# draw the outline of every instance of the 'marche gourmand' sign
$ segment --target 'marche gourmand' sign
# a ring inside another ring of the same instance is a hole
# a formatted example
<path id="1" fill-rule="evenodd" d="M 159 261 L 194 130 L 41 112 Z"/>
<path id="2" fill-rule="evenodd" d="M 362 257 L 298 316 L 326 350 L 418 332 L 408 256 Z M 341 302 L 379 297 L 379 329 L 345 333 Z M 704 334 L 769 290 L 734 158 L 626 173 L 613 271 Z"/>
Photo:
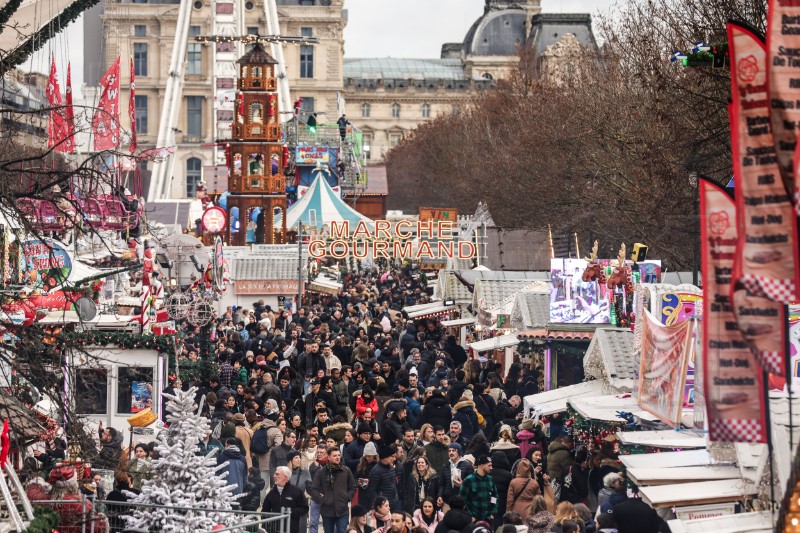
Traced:
<path id="1" fill-rule="evenodd" d="M 394 224 L 386 219 L 367 222 L 361 221 L 353 228 L 349 222 L 331 222 L 328 240 L 312 239 L 309 243 L 309 255 L 315 258 L 332 257 L 340 260 L 351 255 L 359 259 L 367 258 L 428 259 L 444 259 L 448 258 L 467 259 L 473 258 L 476 254 L 475 244 L 470 241 L 458 241 L 453 234 L 454 222 L 442 220 L 436 221 L 431 220 L 414 222 L 406 220 L 402 220 Z"/>

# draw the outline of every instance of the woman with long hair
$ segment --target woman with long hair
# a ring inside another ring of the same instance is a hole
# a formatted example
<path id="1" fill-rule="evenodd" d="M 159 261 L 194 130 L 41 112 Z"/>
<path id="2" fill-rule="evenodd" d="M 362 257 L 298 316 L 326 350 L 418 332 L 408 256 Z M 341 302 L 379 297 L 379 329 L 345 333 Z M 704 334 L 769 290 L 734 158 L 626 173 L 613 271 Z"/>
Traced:
<path id="1" fill-rule="evenodd" d="M 438 478 L 436 472 L 431 466 L 427 458 L 422 455 L 414 459 L 414 466 L 406 484 L 404 497 L 403 500 L 405 511 L 411 514 L 414 510 L 419 509 L 423 501 L 427 498 L 432 498 L 434 502 L 438 497 Z"/>
<path id="2" fill-rule="evenodd" d="M 300 449 L 300 453 L 302 468 L 307 469 L 315 462 L 318 445 L 318 437 L 310 434 L 303 442 Z"/>
<path id="3" fill-rule="evenodd" d="M 414 511 L 413 516 L 413 520 L 415 525 L 426 529 L 428 533 L 434 533 L 438 524 L 442 521 L 444 515 L 441 511 L 437 511 L 435 507 L 434 498 L 430 497 L 426 497 L 421 503 L 421 506 Z"/>
<path id="4" fill-rule="evenodd" d="M 290 429 L 296 433 L 298 438 L 298 442 L 304 442 L 306 438 L 306 429 L 303 423 L 302 418 L 299 414 L 295 412 L 290 416 L 288 425 Z"/>
<path id="5" fill-rule="evenodd" d="M 383 528 L 386 526 L 390 526 L 391 520 L 391 512 L 389 500 L 382 496 L 377 496 L 374 501 L 372 509 L 367 516 L 367 523 L 375 529 Z"/>
<path id="6" fill-rule="evenodd" d="M 141 490 L 142 481 L 150 479 L 150 468 L 149 449 L 145 444 L 139 443 L 135 446 L 134 451 L 135 457 L 128 465 L 127 470 L 132 479 L 132 484 L 133 488 Z"/>
<path id="7" fill-rule="evenodd" d="M 573 521 L 579 524 L 581 532 L 583 531 L 583 521 L 575 509 L 572 503 L 565 501 L 558 504 L 555 515 L 554 524 L 552 530 L 557 533 L 562 533 L 562 525 L 567 521 Z"/>
<path id="8" fill-rule="evenodd" d="M 555 516 L 547 510 L 547 504 L 542 496 L 538 495 L 533 498 L 528 516 L 525 520 L 529 533 L 549 533 L 553 527 L 555 520 Z"/>
<path id="9" fill-rule="evenodd" d="M 426 423 L 421 426 L 420 431 L 420 440 L 423 446 L 429 444 L 435 440 L 435 434 L 433 426 L 429 423 Z"/>
<path id="10" fill-rule="evenodd" d="M 482 455 L 491 456 L 491 451 L 486 436 L 481 432 L 475 434 L 469 442 L 464 452 L 464 455 L 471 455 L 476 458 Z"/>

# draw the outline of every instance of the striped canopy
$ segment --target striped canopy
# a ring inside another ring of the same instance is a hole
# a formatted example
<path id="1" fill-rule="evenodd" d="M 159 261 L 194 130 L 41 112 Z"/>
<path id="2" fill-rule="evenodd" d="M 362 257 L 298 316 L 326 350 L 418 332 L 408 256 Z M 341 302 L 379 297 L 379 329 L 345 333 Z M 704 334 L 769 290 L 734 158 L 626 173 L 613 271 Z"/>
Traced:
<path id="1" fill-rule="evenodd" d="M 359 213 L 349 206 L 334 192 L 321 172 L 316 172 L 317 176 L 310 187 L 300 199 L 287 210 L 287 230 L 295 229 L 300 221 L 304 227 L 315 227 L 320 229 L 325 225 L 329 226 L 331 222 L 341 222 L 348 221 L 353 229 L 360 221 L 371 222 L 369 218 Z M 279 216 L 275 217 L 275 227 L 280 227 L 281 221 Z"/>

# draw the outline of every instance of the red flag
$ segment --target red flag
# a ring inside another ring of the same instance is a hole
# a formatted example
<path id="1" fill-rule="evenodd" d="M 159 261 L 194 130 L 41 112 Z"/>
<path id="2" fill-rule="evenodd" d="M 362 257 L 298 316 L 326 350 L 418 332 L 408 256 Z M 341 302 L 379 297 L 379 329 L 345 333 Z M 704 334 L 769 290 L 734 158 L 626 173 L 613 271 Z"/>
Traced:
<path id="1" fill-rule="evenodd" d="M 730 23 L 728 29 L 731 63 L 732 92 L 731 119 L 732 148 L 737 198 L 737 227 L 738 243 L 733 270 L 733 308 L 740 331 L 764 369 L 781 376 L 785 375 L 785 304 L 799 299 L 797 292 L 799 285 L 796 281 L 798 274 L 797 239 L 794 208 L 782 181 L 769 119 L 769 99 L 766 86 L 767 74 L 766 46 L 760 38 L 746 28 Z"/>
<path id="2" fill-rule="evenodd" d="M 8 457 L 10 447 L 9 428 L 9 424 L 8 419 L 5 419 L 3 425 L 2 432 L 0 432 L 0 467 L 5 467 Z"/>
<path id="3" fill-rule="evenodd" d="M 702 371 L 704 396 L 708 414 L 709 437 L 712 441 L 766 443 L 767 433 L 763 388 L 763 373 L 743 337 L 733 313 L 730 295 L 731 277 L 737 243 L 736 204 L 722 188 L 701 179 L 700 190 L 703 296 L 704 301 Z"/>
<path id="4" fill-rule="evenodd" d="M 130 88 L 129 111 L 130 127 L 131 131 L 130 144 L 130 153 L 133 154 L 137 149 L 138 145 L 137 140 L 136 119 L 135 96 L 135 72 L 133 58 L 130 59 Z"/>
<path id="5" fill-rule="evenodd" d="M 95 138 L 94 145 L 95 151 L 113 149 L 119 146 L 120 140 L 119 108 L 120 66 L 120 57 L 114 63 L 103 76 L 100 81 L 103 91 L 97 108 L 93 116 L 92 123 Z"/>
<path id="6" fill-rule="evenodd" d="M 71 151 L 67 145 L 72 145 L 71 138 L 68 134 L 62 99 L 57 78 L 57 74 L 54 56 L 52 56 L 50 73 L 46 93 L 50 107 L 48 130 L 48 146 L 60 151 Z"/>
<path id="7" fill-rule="evenodd" d="M 74 118 L 73 97 L 71 81 L 71 66 L 68 62 L 65 95 L 65 113 L 67 133 L 68 135 L 67 140 L 70 144 L 68 152 L 73 154 L 75 151 L 75 131 Z"/>

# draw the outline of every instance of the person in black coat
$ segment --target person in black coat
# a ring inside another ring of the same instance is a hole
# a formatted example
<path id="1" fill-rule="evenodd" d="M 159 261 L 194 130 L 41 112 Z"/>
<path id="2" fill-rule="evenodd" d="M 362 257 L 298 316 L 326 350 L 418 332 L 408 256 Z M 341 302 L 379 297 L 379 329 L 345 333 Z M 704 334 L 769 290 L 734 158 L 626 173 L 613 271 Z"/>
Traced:
<path id="1" fill-rule="evenodd" d="M 420 426 L 428 423 L 435 427 L 440 426 L 448 428 L 452 419 L 452 413 L 450 405 L 444 395 L 440 392 L 434 392 L 434 394 L 425 401 L 420 421 Z"/>
<path id="2" fill-rule="evenodd" d="M 513 478 L 511 471 L 511 466 L 505 453 L 500 451 L 496 451 L 491 454 L 493 468 L 489 475 L 491 476 L 497 489 L 498 495 L 498 509 L 505 510 L 507 505 L 507 497 L 508 489 Z M 495 517 L 493 527 L 498 528 L 502 523 L 502 517 L 503 513 L 499 512 Z"/>
<path id="3" fill-rule="evenodd" d="M 392 410 L 387 415 L 386 419 L 381 423 L 380 438 L 382 444 L 386 445 L 397 442 L 402 441 L 405 430 L 409 427 L 406 421 L 407 412 L 405 408 L 405 402 L 401 405 L 395 405 Z"/>
<path id="4" fill-rule="evenodd" d="M 127 491 L 139 495 L 140 491 L 132 487 L 131 482 L 131 476 L 126 472 L 117 471 L 114 490 L 109 493 L 106 499 L 111 502 L 127 502 L 129 498 L 126 494 Z M 120 532 L 124 530 L 126 526 L 124 516 L 132 513 L 133 508 L 121 505 L 114 505 L 110 503 L 106 507 L 107 513 L 109 520 L 110 532 L 115 533 Z"/>
<path id="5" fill-rule="evenodd" d="M 453 335 L 447 336 L 447 344 L 443 350 L 448 353 L 452 359 L 456 368 L 462 366 L 467 360 L 467 355 L 465 349 L 456 343 L 456 339 Z"/>
<path id="6" fill-rule="evenodd" d="M 261 477 L 261 473 L 259 467 L 252 467 L 248 469 L 249 476 L 247 482 L 245 495 L 239 500 L 242 510 L 247 511 L 257 511 L 260 503 L 260 494 L 266 485 L 266 481 Z"/>
<path id="7" fill-rule="evenodd" d="M 221 465 L 226 462 L 229 464 L 219 471 L 228 473 L 226 480 L 228 485 L 235 485 L 236 487 L 232 493 L 234 495 L 239 495 L 244 493 L 247 485 L 248 473 L 244 454 L 242 454 L 237 444 L 237 439 L 229 438 L 225 442 L 225 449 L 217 457 L 217 465 Z"/>
<path id="8" fill-rule="evenodd" d="M 460 496 L 455 496 L 449 501 L 450 509 L 444 516 L 442 520 L 437 526 L 434 533 L 447 533 L 451 531 L 457 531 L 461 533 L 472 533 L 474 526 L 472 521 L 472 517 L 466 510 L 466 506 L 464 498 Z"/>
<path id="9" fill-rule="evenodd" d="M 469 443 L 472 439 L 481 429 L 478 420 L 474 402 L 470 401 L 466 397 L 462 397 L 459 401 L 453 408 L 453 422 L 458 421 L 461 425 L 461 436 L 465 443 Z"/>
<path id="10" fill-rule="evenodd" d="M 439 487 L 439 483 L 437 473 L 431 468 L 427 459 L 423 455 L 412 460 L 414 461 L 411 473 L 405 480 L 403 494 L 403 508 L 407 513 L 412 514 L 416 509 L 420 508 L 424 499 L 430 497 L 434 502 L 438 499 Z"/>
<path id="11" fill-rule="evenodd" d="M 359 504 L 371 509 L 376 496 L 382 496 L 386 497 L 390 504 L 390 508 L 401 512 L 399 500 L 395 473 L 396 449 L 394 446 L 381 446 L 378 451 L 380 459 L 379 463 L 375 465 L 369 473 L 367 489 L 365 493 L 365 501 L 359 501 Z"/>
<path id="12" fill-rule="evenodd" d="M 300 528 L 300 524 L 301 518 L 307 514 L 309 509 L 308 503 L 301 489 L 293 486 L 289 481 L 291 473 L 287 467 L 283 466 L 277 468 L 274 475 L 274 483 L 271 489 L 266 496 L 261 511 L 263 512 L 280 513 L 283 508 L 289 508 L 291 516 L 290 519 L 290 533 L 301 533 Z M 271 522 L 268 527 L 269 533 L 278 533 L 280 522 Z M 277 489 L 281 487 L 281 492 Z"/>

